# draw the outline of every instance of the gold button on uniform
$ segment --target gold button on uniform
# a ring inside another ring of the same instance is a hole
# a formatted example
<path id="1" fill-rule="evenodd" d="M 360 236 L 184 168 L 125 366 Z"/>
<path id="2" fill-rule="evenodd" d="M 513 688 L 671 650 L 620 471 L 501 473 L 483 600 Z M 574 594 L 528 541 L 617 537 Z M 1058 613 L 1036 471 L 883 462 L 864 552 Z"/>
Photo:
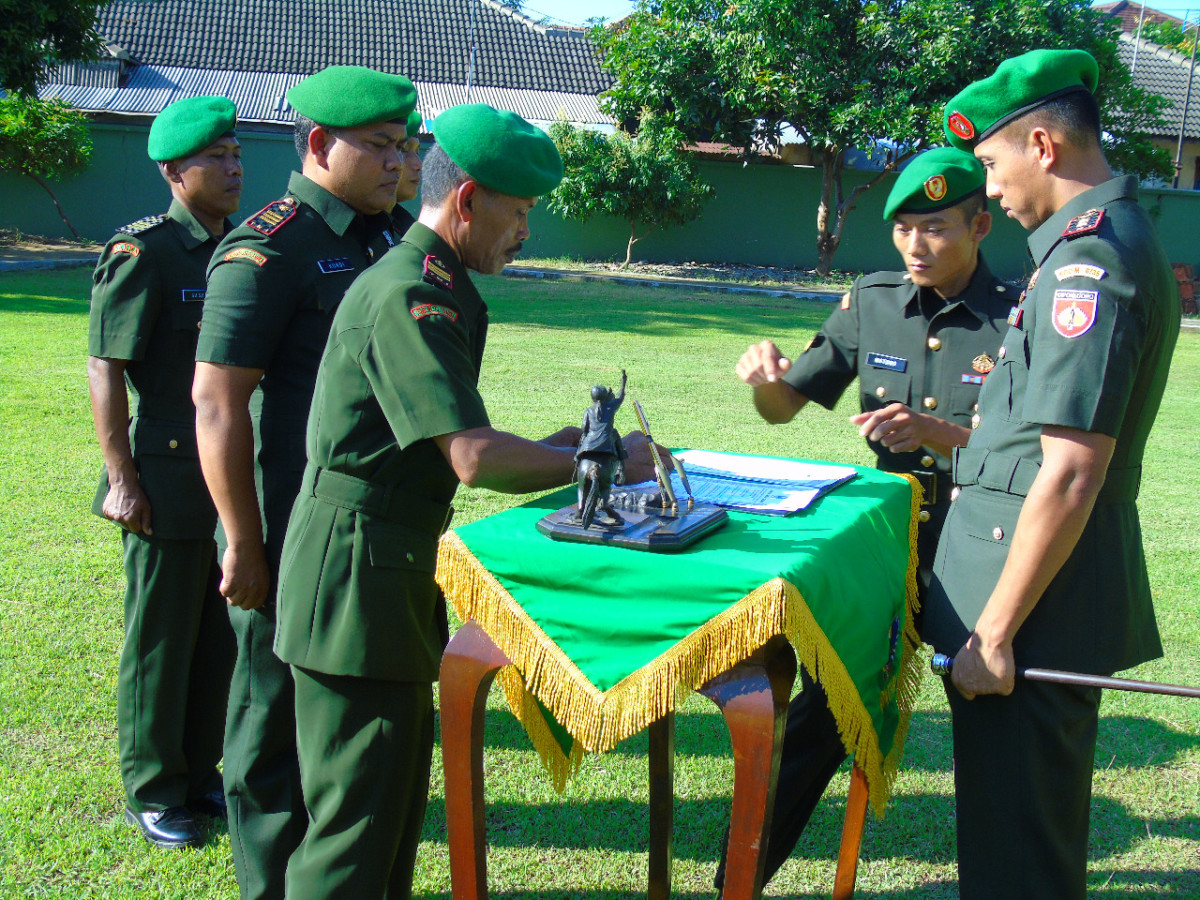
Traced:
<path id="1" fill-rule="evenodd" d="M 1002 359 L 1006 357 L 1006 348 L 1002 346 L 998 352 L 998 356 Z"/>
<path id="2" fill-rule="evenodd" d="M 937 351 L 941 349 L 942 343 L 938 337 L 929 337 L 927 344 L 930 350 Z"/>
<path id="3" fill-rule="evenodd" d="M 977 429 L 981 422 L 981 416 L 976 412 L 971 418 L 971 425 L 972 429 Z"/>
<path id="4" fill-rule="evenodd" d="M 999 541 L 1003 539 L 1004 535 L 1004 531 L 1000 526 L 996 526 L 993 530 L 992 534 L 995 540 Z"/>
<path id="5" fill-rule="evenodd" d="M 929 510 L 920 510 L 918 517 L 920 522 L 924 523 L 929 521 L 931 517 Z"/>
<path id="6" fill-rule="evenodd" d="M 961 492 L 961 488 L 958 486 L 956 486 L 951 490 L 950 497 L 951 502 L 956 501 Z"/>
<path id="7" fill-rule="evenodd" d="M 178 449 L 178 441 L 172 438 L 169 442 L 170 449 Z"/>
<path id="8" fill-rule="evenodd" d="M 886 389 L 883 385 L 876 387 L 875 392 L 876 396 L 881 399 L 886 396 Z"/>
<path id="9" fill-rule="evenodd" d="M 935 397 L 924 397 L 923 404 L 924 408 L 931 410 L 937 409 L 938 403 Z"/>
<path id="10" fill-rule="evenodd" d="M 926 455 L 921 458 L 921 465 L 927 468 L 933 466 L 935 461 L 933 457 L 929 455 Z"/>

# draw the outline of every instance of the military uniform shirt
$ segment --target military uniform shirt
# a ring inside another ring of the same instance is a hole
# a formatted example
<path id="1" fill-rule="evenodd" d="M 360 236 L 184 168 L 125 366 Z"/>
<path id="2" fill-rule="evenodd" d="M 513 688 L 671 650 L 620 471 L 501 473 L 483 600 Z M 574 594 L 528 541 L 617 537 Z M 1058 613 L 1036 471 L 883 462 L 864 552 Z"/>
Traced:
<path id="1" fill-rule="evenodd" d="M 1117 439 L 1104 486 L 1077 546 L 1018 633 L 1013 647 L 1018 663 L 1107 674 L 1162 654 L 1154 619 L 1135 503 L 1146 440 L 1160 403 L 1179 326 L 1177 296 L 1171 270 L 1149 217 L 1136 203 L 1136 181 L 1131 177 L 1112 179 L 1076 197 L 1032 234 L 1027 242 L 1036 268 L 1020 304 L 1013 309 L 998 365 L 980 396 L 980 422 L 967 447 L 958 451 L 955 478 L 964 488 L 947 521 L 934 570 L 940 584 L 926 618 L 926 639 L 951 655 L 962 646 L 999 578 L 1022 505 L 1042 460 L 1041 437 L 1043 426 L 1060 426 L 1109 435 Z"/>
<path id="2" fill-rule="evenodd" d="M 809 399 L 831 410 L 854 379 L 859 378 L 861 411 L 875 411 L 897 402 L 963 427 L 970 427 L 980 389 L 994 364 L 1008 313 L 1017 296 L 1016 290 L 992 276 L 981 254 L 966 289 L 929 317 L 922 311 L 921 290 L 902 272 L 883 272 L 857 278 L 846 301 L 831 315 L 806 351 L 795 360 L 783 380 Z M 895 454 L 878 442 L 869 442 L 881 470 L 896 472 L 934 471 L 949 478 L 951 459 L 926 448 Z M 938 502 L 946 501 L 947 490 L 941 489 Z"/>
<path id="3" fill-rule="evenodd" d="M 280 601 L 276 653 L 287 663 L 329 674 L 411 681 L 435 681 L 441 652 L 436 586 L 433 579 L 437 541 L 447 522 L 448 505 L 460 483 L 432 437 L 490 424 L 477 384 L 487 331 L 487 309 L 452 250 L 420 222 L 411 228 L 401 244 L 355 283 L 338 310 L 318 375 L 307 435 L 308 470 L 290 520 L 280 578 Z"/>
<path id="4" fill-rule="evenodd" d="M 150 217 L 124 227 L 105 245 L 94 273 L 89 322 L 88 352 L 91 356 L 129 361 L 124 373 L 131 393 L 130 441 L 142 488 L 151 504 L 155 536 L 176 539 L 211 539 L 217 517 L 200 470 L 195 435 L 195 409 L 191 397 L 195 351 L 206 293 L 204 273 L 218 241 L 182 204 L 174 200 L 165 216 Z M 99 515 L 109 488 L 106 471 L 102 473 L 93 510 Z"/>
<path id="5" fill-rule="evenodd" d="M 394 242 L 387 215 L 365 217 L 302 174 L 293 171 L 285 198 L 274 202 L 227 235 L 214 254 L 208 273 L 208 296 L 196 358 L 200 361 L 262 370 L 259 461 L 267 483 L 260 486 L 268 547 L 277 552 L 304 466 L 303 435 L 317 370 L 334 312 L 352 281 Z"/>

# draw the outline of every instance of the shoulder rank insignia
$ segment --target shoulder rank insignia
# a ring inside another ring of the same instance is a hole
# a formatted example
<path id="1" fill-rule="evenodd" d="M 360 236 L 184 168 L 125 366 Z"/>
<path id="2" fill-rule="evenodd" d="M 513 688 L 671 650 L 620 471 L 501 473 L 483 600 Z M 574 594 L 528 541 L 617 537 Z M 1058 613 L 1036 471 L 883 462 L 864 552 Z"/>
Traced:
<path id="1" fill-rule="evenodd" d="M 435 256 L 431 254 L 425 257 L 423 269 L 423 280 L 445 290 L 452 290 L 452 272 Z"/>
<path id="2" fill-rule="evenodd" d="M 456 322 L 459 314 L 454 310 L 445 306 L 434 304 L 422 304 L 411 308 L 410 312 L 414 319 L 418 321 L 429 316 L 441 316 L 447 318 L 452 322 Z"/>
<path id="3" fill-rule="evenodd" d="M 135 235 L 145 232 L 162 224 L 167 220 L 167 215 L 156 215 L 143 218 L 117 229 L 119 233 Z"/>
<path id="4" fill-rule="evenodd" d="M 111 255 L 122 254 L 127 254 L 133 257 L 139 257 L 142 251 L 138 246 L 129 242 L 122 241 L 113 244 L 110 249 Z"/>
<path id="5" fill-rule="evenodd" d="M 267 262 L 267 257 L 263 254 L 255 250 L 245 247 L 240 247 L 229 251 L 223 256 L 222 261 L 227 262 L 243 259 L 251 262 L 261 267 Z"/>
<path id="6" fill-rule="evenodd" d="M 849 310 L 851 305 L 851 292 L 847 292 L 842 295 L 840 303 L 840 310 Z"/>
<path id="7" fill-rule="evenodd" d="M 244 223 L 262 234 L 271 235 L 295 215 L 297 210 L 296 201 L 289 196 L 269 204 Z"/>
<path id="8" fill-rule="evenodd" d="M 1062 237 L 1069 238 L 1097 232 L 1104 216 L 1104 209 L 1091 209 L 1082 214 L 1071 219 L 1062 233 Z"/>
<path id="9" fill-rule="evenodd" d="M 1074 277 L 1084 277 L 1096 280 L 1101 280 L 1107 273 L 1105 269 L 1098 266 L 1085 264 L 1071 264 L 1055 269 L 1055 275 L 1059 281 Z"/>
<path id="10" fill-rule="evenodd" d="M 1091 328 L 1096 319 L 1099 291 L 1062 290 L 1054 291 L 1052 319 L 1055 330 L 1064 338 L 1074 338 L 1083 334 Z"/>
<path id="11" fill-rule="evenodd" d="M 973 369 L 977 372 L 985 375 L 994 369 L 996 362 L 990 355 L 984 353 L 974 358 L 972 362 Z"/>

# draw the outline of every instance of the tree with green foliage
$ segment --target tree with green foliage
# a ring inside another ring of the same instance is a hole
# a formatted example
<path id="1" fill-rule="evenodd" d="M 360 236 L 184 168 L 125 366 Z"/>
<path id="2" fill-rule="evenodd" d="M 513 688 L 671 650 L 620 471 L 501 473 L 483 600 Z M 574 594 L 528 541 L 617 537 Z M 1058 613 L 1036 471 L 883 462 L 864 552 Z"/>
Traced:
<path id="1" fill-rule="evenodd" d="M 594 28 L 591 33 L 616 81 L 604 99 L 606 110 L 628 127 L 646 111 L 692 140 L 718 140 L 743 148 L 748 158 L 755 148 L 778 149 L 788 128 L 800 137 L 823 176 L 817 215 L 818 272 L 828 275 L 848 216 L 858 198 L 920 149 L 945 143 L 941 115 L 946 102 L 966 84 L 990 74 L 1003 59 L 1038 47 L 1082 47 L 1097 57 L 1101 70 L 1100 100 L 1109 162 L 1122 171 L 1163 176 L 1170 171 L 1169 155 L 1143 136 L 1160 123 L 1165 101 L 1136 89 L 1117 55 L 1117 22 L 1091 9 L 1089 0 L 788 0 L 640 0 L 636 11 L 617 29 Z M 846 152 L 855 148 L 884 157 L 883 170 L 847 192 L 843 179 Z"/>
<path id="2" fill-rule="evenodd" d="M 1141 39 L 1152 42 L 1178 53 L 1185 55 L 1191 55 L 1195 42 L 1196 30 L 1193 26 L 1183 27 L 1173 22 L 1157 22 L 1147 21 L 1142 24 L 1140 35 Z"/>
<path id="3" fill-rule="evenodd" d="M 48 69 L 62 62 L 97 59 L 103 49 L 103 42 L 95 29 L 98 8 L 104 5 L 105 0 L 0 0 L 0 86 L 10 92 L 31 96 L 35 95 L 38 85 L 44 82 Z"/>
<path id="4" fill-rule="evenodd" d="M 62 208 L 57 198 L 47 182 L 80 173 L 86 169 L 91 159 L 92 143 L 86 120 L 81 112 L 60 100 L 42 101 L 34 97 L 15 95 L 0 99 L 0 169 L 29 177 L 49 194 L 59 214 L 77 240 L 80 236 Z"/>
<path id="5" fill-rule="evenodd" d="M 714 189 L 700 177 L 690 156 L 683 149 L 681 136 L 676 130 L 646 119 L 635 138 L 619 131 L 610 135 L 575 127 L 560 118 L 549 131 L 563 159 L 565 178 L 548 197 L 547 208 L 568 218 L 583 221 L 598 213 L 620 217 L 629 223 L 630 235 L 622 268 L 628 268 L 634 244 L 659 227 L 684 224 L 698 218 L 705 202 L 715 195 Z"/>

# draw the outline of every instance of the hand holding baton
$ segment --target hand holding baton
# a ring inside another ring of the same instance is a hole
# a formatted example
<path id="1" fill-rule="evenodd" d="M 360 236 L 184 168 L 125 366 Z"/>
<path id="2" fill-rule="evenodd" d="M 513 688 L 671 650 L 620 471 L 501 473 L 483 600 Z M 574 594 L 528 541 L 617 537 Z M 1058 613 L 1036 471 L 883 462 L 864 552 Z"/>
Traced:
<path id="1" fill-rule="evenodd" d="M 1187 686 L 1092 675 L 1048 669 L 1030 668 L 1018 668 L 1017 675 L 1027 680 L 1066 684 L 1105 689 L 1195 698 L 1200 698 L 1200 687 Z M 946 676 L 952 673 L 954 657 L 936 652 L 930 662 L 931 671 L 937 675 Z"/>

